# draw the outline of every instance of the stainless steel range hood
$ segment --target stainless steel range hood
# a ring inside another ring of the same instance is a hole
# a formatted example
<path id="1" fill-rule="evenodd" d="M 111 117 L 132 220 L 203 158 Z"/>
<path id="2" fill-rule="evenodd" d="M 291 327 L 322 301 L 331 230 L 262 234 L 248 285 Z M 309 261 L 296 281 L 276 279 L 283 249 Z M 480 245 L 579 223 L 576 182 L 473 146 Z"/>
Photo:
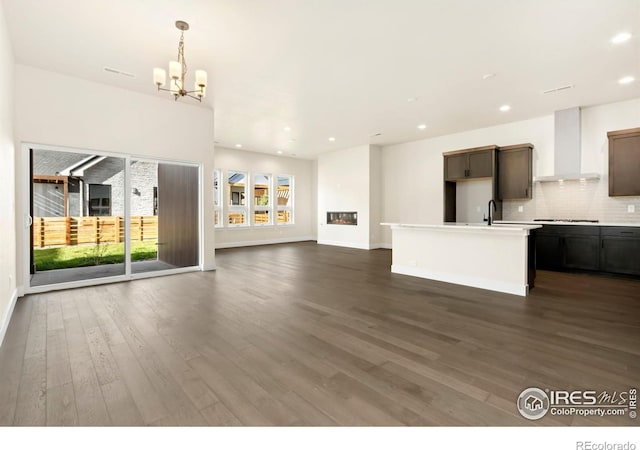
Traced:
<path id="1" fill-rule="evenodd" d="M 548 176 L 536 177 L 535 182 L 545 182 L 565 180 L 576 180 L 599 179 L 600 175 L 596 173 L 585 173 L 581 172 L 581 112 L 579 107 L 554 112 L 554 123 L 555 127 L 554 136 L 554 175 Z"/>

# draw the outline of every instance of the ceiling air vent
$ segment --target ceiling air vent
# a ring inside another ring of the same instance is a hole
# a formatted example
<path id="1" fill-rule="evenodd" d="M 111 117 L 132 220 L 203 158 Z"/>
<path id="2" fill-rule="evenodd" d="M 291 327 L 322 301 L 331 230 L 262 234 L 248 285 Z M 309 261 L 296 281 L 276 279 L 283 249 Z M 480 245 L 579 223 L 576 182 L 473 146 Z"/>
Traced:
<path id="1" fill-rule="evenodd" d="M 131 73 L 110 67 L 104 67 L 104 71 L 110 73 L 130 78 L 135 78 L 135 75 Z"/>
<path id="2" fill-rule="evenodd" d="M 566 85 L 564 86 L 557 87 L 550 89 L 546 90 L 541 93 L 545 94 L 548 94 L 565 90 L 570 89 L 574 87 L 574 85 Z"/>

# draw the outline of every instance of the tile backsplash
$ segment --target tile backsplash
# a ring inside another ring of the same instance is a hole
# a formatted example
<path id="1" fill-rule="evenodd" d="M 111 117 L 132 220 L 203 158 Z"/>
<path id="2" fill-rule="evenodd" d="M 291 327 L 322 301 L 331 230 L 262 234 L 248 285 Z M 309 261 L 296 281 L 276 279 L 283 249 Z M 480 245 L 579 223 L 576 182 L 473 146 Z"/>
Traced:
<path id="1" fill-rule="evenodd" d="M 624 197 L 608 197 L 608 180 L 604 178 L 599 180 L 592 180 L 534 183 L 533 198 L 529 200 L 515 200 L 503 201 L 503 220 L 528 221 L 535 219 L 592 219 L 607 223 L 631 223 L 640 224 L 640 196 Z M 633 205 L 635 212 L 629 214 L 628 205 Z M 522 207 L 523 211 L 519 212 L 518 207 Z"/>

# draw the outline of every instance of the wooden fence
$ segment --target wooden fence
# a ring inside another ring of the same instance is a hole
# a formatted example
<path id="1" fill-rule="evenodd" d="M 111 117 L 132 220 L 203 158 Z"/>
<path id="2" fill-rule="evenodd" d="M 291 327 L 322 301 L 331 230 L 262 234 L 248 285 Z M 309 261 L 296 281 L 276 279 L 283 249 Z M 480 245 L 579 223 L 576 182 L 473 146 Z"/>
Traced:
<path id="1" fill-rule="evenodd" d="M 124 242 L 124 217 L 116 216 L 90 216 L 86 217 L 33 217 L 33 248 L 40 248 L 52 246 L 65 246 L 82 244 L 115 243 Z M 158 216 L 131 216 L 131 241 L 144 241 L 157 240 L 158 234 Z"/>

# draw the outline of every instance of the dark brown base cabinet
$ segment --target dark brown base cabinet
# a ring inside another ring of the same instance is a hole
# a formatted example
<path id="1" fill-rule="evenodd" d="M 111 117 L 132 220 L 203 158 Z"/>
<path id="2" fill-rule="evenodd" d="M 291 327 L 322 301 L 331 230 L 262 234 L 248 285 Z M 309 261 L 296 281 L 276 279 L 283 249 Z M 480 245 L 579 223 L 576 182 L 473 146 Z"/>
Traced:
<path id="1" fill-rule="evenodd" d="M 536 230 L 536 268 L 543 270 L 582 270 L 633 275 L 640 275 L 640 228 L 624 227 L 607 227 L 572 225 L 545 225 L 542 229 Z"/>
<path id="2" fill-rule="evenodd" d="M 544 270 L 560 270 L 563 264 L 562 237 L 558 235 L 543 233 L 541 229 L 536 232 L 536 268 Z"/>
<path id="3" fill-rule="evenodd" d="M 603 227 L 601 234 L 600 263 L 600 270 L 607 272 L 636 275 L 640 275 L 640 228 L 635 228 Z"/>

